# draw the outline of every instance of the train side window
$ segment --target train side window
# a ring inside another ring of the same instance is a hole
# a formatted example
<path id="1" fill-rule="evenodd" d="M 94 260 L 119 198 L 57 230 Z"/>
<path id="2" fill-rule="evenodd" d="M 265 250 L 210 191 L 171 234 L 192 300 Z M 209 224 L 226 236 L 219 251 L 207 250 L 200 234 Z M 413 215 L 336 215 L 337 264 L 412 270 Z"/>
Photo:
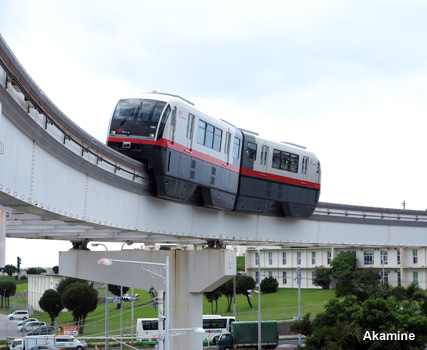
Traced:
<path id="1" fill-rule="evenodd" d="M 290 171 L 290 153 L 281 151 L 281 160 L 280 169 L 287 171 Z"/>
<path id="2" fill-rule="evenodd" d="M 205 142 L 205 141 L 206 123 L 201 120 L 199 121 L 198 130 L 197 141 L 198 143 L 203 145 Z"/>
<path id="3" fill-rule="evenodd" d="M 217 128 L 215 128 L 214 136 L 213 149 L 219 152 L 221 150 L 222 134 L 222 130 Z"/>
<path id="4" fill-rule="evenodd" d="M 240 139 L 239 139 L 236 137 L 234 137 L 233 154 L 233 158 L 237 159 L 239 158 L 240 150 Z"/>
<path id="5" fill-rule="evenodd" d="M 273 154 L 272 167 L 278 169 L 280 168 L 281 151 L 276 149 L 273 149 Z"/>
<path id="6" fill-rule="evenodd" d="M 247 143 L 246 154 L 249 159 L 256 160 L 257 145 L 253 143 L 249 142 Z"/>
<path id="7" fill-rule="evenodd" d="M 299 156 L 294 154 L 291 154 L 291 158 L 290 171 L 294 173 L 298 173 L 299 160 Z"/>
<path id="8" fill-rule="evenodd" d="M 207 124 L 205 140 L 205 146 L 210 147 L 208 148 L 213 148 L 214 129 L 213 125 Z"/>

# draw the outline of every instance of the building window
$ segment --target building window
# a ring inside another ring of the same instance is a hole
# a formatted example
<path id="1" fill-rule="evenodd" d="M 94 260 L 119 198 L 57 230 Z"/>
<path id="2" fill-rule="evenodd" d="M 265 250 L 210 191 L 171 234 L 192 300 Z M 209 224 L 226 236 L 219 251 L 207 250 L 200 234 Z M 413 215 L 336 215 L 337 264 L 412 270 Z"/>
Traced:
<path id="1" fill-rule="evenodd" d="M 400 270 L 397 274 L 397 285 L 400 286 L 401 286 L 401 274 Z"/>
<path id="2" fill-rule="evenodd" d="M 333 252 L 329 251 L 327 253 L 327 264 L 331 265 L 330 264 L 332 259 L 332 253 Z"/>
<path id="3" fill-rule="evenodd" d="M 282 284 L 285 284 L 283 285 L 287 284 L 287 273 L 288 272 L 284 271 L 282 273 Z"/>
<path id="4" fill-rule="evenodd" d="M 364 265 L 373 265 L 374 263 L 374 251 L 364 251 Z"/>
<path id="5" fill-rule="evenodd" d="M 272 271 L 269 271 L 268 273 L 269 277 L 273 277 L 273 275 Z"/>
<path id="6" fill-rule="evenodd" d="M 312 255 L 312 265 L 315 265 L 316 263 L 316 253 L 314 250 L 311 255 Z"/>
<path id="7" fill-rule="evenodd" d="M 259 283 L 259 275 L 257 270 L 255 273 L 255 279 L 256 283 Z"/>
<path id="8" fill-rule="evenodd" d="M 413 249 L 413 262 L 414 264 L 418 264 L 418 251 L 417 249 Z"/>
<path id="9" fill-rule="evenodd" d="M 413 282 L 417 284 L 418 284 L 418 273 L 419 272 L 415 271 L 413 273 Z"/>
<path id="10" fill-rule="evenodd" d="M 401 253 L 400 249 L 398 250 L 397 251 L 397 264 L 401 264 Z"/>
<path id="11" fill-rule="evenodd" d="M 389 273 L 388 271 L 384 271 L 384 277 L 383 275 L 383 271 L 380 271 L 381 279 L 385 282 L 383 283 L 388 283 L 388 279 Z"/>
<path id="12" fill-rule="evenodd" d="M 301 265 L 301 252 L 297 252 L 297 265 Z"/>
<path id="13" fill-rule="evenodd" d="M 269 265 L 272 265 L 273 263 L 273 254 L 274 253 L 270 252 L 269 251 L 268 256 Z"/>
<path id="14" fill-rule="evenodd" d="M 388 263 L 388 251 L 386 250 L 381 250 L 381 265 L 387 265 Z"/>
<path id="15" fill-rule="evenodd" d="M 259 255 L 258 251 L 256 252 L 255 253 L 255 265 L 258 266 L 259 264 Z"/>
<path id="16" fill-rule="evenodd" d="M 286 252 L 282 252 L 282 264 L 285 265 L 287 264 L 287 259 Z"/>

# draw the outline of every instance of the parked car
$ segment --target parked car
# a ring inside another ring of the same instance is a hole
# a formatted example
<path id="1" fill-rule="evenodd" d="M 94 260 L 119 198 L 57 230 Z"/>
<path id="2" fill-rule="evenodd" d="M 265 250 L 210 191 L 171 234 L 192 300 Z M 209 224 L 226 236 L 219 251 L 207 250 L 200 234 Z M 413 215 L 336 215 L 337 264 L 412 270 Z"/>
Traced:
<path id="1" fill-rule="evenodd" d="M 58 350 L 58 348 L 46 345 L 38 345 L 33 347 L 29 350 Z"/>
<path id="2" fill-rule="evenodd" d="M 22 327 L 21 331 L 24 332 L 28 332 L 33 331 L 39 328 L 39 327 L 46 326 L 46 323 L 41 321 L 32 321 L 27 323 L 23 326 Z"/>
<path id="3" fill-rule="evenodd" d="M 18 330 L 21 330 L 22 326 L 27 323 L 33 321 L 38 321 L 38 319 L 34 318 L 27 318 L 27 319 L 22 321 L 17 324 Z"/>
<path id="4" fill-rule="evenodd" d="M 25 320 L 29 318 L 29 315 L 28 310 L 17 310 L 12 313 L 8 315 L 9 320 L 18 319 L 20 319 Z"/>
<path id="5" fill-rule="evenodd" d="M 48 335 L 55 334 L 56 332 L 56 328 L 51 326 L 43 326 L 39 327 L 33 331 L 30 332 L 26 334 L 27 336 L 36 335 Z"/>

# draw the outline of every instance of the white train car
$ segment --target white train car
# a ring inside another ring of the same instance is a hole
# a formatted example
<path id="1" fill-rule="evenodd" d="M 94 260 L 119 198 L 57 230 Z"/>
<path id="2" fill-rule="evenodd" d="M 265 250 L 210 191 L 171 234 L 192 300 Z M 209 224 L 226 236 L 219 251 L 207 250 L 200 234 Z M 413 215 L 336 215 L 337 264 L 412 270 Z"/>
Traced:
<path id="1" fill-rule="evenodd" d="M 111 119 L 107 145 L 128 156 L 147 164 L 156 182 L 157 193 L 158 197 L 187 201 L 199 187 L 202 194 L 204 205 L 213 208 L 263 214 L 267 212 L 275 202 L 280 203 L 286 216 L 297 217 L 309 217 L 314 210 L 318 201 L 320 192 L 320 163 L 313 153 L 287 144 L 271 142 L 221 120 L 213 118 L 197 110 L 192 103 L 178 96 L 153 92 L 124 98 L 119 101 Z"/>

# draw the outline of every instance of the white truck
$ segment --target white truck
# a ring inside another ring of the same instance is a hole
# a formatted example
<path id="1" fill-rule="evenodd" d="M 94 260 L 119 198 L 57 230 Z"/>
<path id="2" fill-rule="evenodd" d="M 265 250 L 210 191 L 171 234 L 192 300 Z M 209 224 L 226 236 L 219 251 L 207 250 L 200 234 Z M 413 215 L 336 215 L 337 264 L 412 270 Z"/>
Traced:
<path id="1" fill-rule="evenodd" d="M 86 347 L 86 342 L 78 339 L 72 336 L 60 335 L 42 335 L 38 336 L 27 336 L 21 339 L 14 339 L 10 347 L 10 350 L 30 350 L 34 347 L 45 345 L 58 348 L 58 349 L 77 350 L 84 350 Z"/>

